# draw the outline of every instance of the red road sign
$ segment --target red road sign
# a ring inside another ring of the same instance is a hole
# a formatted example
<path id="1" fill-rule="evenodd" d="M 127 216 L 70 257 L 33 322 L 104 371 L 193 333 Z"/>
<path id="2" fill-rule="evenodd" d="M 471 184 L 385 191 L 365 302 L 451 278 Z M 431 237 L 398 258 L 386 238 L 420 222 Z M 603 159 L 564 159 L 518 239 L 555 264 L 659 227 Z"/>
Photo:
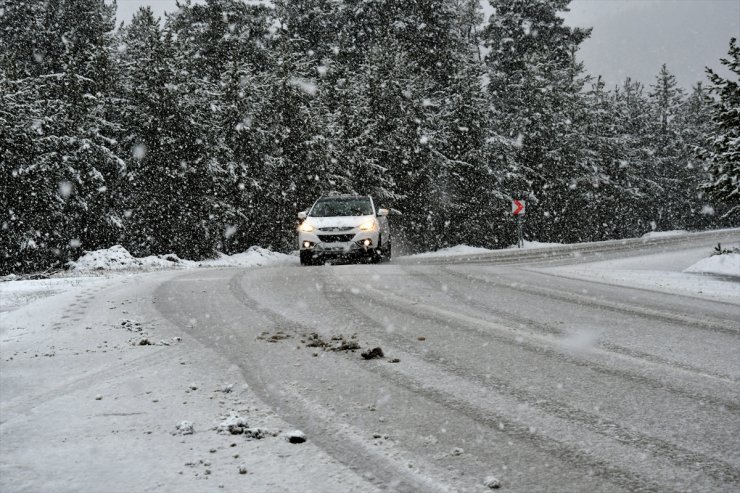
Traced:
<path id="1" fill-rule="evenodd" d="M 523 200 L 512 200 L 512 213 L 514 216 L 523 215 L 525 214 L 525 201 Z"/>

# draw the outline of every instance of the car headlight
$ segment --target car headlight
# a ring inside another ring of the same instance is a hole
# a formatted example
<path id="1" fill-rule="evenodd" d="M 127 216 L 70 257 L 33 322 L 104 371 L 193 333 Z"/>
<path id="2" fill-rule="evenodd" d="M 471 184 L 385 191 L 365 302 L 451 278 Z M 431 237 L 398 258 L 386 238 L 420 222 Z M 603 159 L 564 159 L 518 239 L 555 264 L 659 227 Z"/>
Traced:
<path id="1" fill-rule="evenodd" d="M 374 219 L 372 219 L 360 225 L 359 229 L 362 231 L 375 231 L 378 227 L 378 222 Z"/>
<path id="2" fill-rule="evenodd" d="M 304 221 L 299 227 L 300 230 L 304 232 L 311 232 L 315 230 L 315 228 L 310 222 L 306 221 Z"/>

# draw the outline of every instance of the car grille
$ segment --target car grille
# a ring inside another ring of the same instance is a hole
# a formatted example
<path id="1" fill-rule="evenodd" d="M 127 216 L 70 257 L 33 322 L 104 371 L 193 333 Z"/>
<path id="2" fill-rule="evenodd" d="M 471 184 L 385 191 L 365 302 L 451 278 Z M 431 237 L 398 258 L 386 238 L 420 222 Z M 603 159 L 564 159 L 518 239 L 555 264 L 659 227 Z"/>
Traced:
<path id="1" fill-rule="evenodd" d="M 327 243 L 344 242 L 349 242 L 354 238 L 355 234 L 339 234 L 337 235 L 319 235 L 319 239 L 323 242 Z"/>
<path id="2" fill-rule="evenodd" d="M 331 227 L 319 228 L 319 231 L 326 232 L 339 232 L 352 230 L 354 228 L 351 226 L 347 227 Z"/>

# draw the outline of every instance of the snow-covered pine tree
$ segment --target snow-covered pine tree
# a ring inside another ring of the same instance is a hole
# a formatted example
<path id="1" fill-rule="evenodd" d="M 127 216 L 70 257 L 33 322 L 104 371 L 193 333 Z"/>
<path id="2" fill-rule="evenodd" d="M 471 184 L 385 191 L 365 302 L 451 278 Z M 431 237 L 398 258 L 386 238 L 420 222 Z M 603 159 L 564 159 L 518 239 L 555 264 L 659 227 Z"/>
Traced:
<path id="1" fill-rule="evenodd" d="M 651 178 L 654 148 L 651 130 L 651 113 L 650 102 L 641 83 L 627 78 L 623 84 L 613 92 L 614 116 L 618 131 L 618 136 L 622 150 L 618 168 L 612 172 L 619 185 L 619 215 L 614 217 L 614 234 L 618 237 L 638 236 L 652 229 L 651 222 L 654 216 L 649 203 L 662 193 L 661 185 Z"/>
<path id="2" fill-rule="evenodd" d="M 267 245 L 275 241 L 266 232 L 273 220 L 264 211 L 265 195 L 271 184 L 267 182 L 266 149 L 271 145 L 265 132 L 265 126 L 257 120 L 273 84 L 274 59 L 269 52 L 272 45 L 271 25 L 275 23 L 274 10 L 261 5 L 233 5 L 229 13 L 228 32 L 225 37 L 238 43 L 239 49 L 231 49 L 231 45 L 226 45 L 220 50 L 224 65 L 220 81 L 221 96 L 218 101 L 221 128 L 218 137 L 223 139 L 218 146 L 221 172 L 216 176 L 218 188 L 224 202 L 221 217 L 224 227 L 219 249 L 227 253 L 241 251 L 254 244 Z"/>
<path id="3" fill-rule="evenodd" d="M 618 228 L 619 221 L 615 221 L 615 211 L 619 211 L 628 193 L 623 188 L 623 162 L 622 157 L 625 153 L 624 142 L 620 135 L 619 124 L 615 115 L 616 109 L 612 94 L 606 90 L 604 81 L 599 76 L 584 94 L 582 119 L 578 126 L 583 133 L 584 146 L 580 151 L 582 167 L 603 174 L 596 182 L 597 186 L 585 182 L 583 189 L 584 197 L 583 209 L 577 221 L 578 226 L 586 237 L 593 240 L 603 240 L 616 237 L 621 233 Z"/>
<path id="4" fill-rule="evenodd" d="M 323 88 L 318 84 L 317 59 L 310 53 L 304 53 L 304 34 L 293 30 L 289 20 L 293 15 L 302 16 L 301 10 L 290 8 L 286 9 L 277 4 L 274 23 L 279 26 L 271 37 L 269 62 L 270 72 L 264 80 L 264 92 L 253 116 L 251 136 L 259 141 L 263 186 L 255 198 L 257 210 L 253 223 L 261 233 L 263 245 L 279 249 L 293 248 L 295 237 L 296 213 L 309 206 L 321 191 L 328 191 L 331 182 L 335 180 L 334 166 L 330 159 L 322 95 Z"/>
<path id="5" fill-rule="evenodd" d="M 663 64 L 649 93 L 652 112 L 651 128 L 653 152 L 651 165 L 645 169 L 645 177 L 659 184 L 662 191 L 659 199 L 645 204 L 650 210 L 654 227 L 661 231 L 685 227 L 687 213 L 692 207 L 683 207 L 688 204 L 687 197 L 682 196 L 682 184 L 686 179 L 685 169 L 687 164 L 680 133 L 675 121 L 685 97 L 684 91 L 679 87 L 675 77 L 668 69 L 666 64 Z"/>
<path id="6" fill-rule="evenodd" d="M 500 115 L 490 103 L 485 87 L 485 66 L 481 63 L 478 31 L 483 19 L 479 1 L 458 0 L 449 3 L 453 8 L 451 31 L 448 35 L 448 77 L 440 87 L 433 107 L 432 121 L 436 129 L 435 144 L 431 149 L 432 156 L 440 162 L 434 186 L 438 211 L 436 228 L 440 233 L 439 246 L 450 246 L 463 243 L 478 246 L 493 247 L 511 244 L 514 230 L 509 223 L 509 202 L 505 192 L 507 186 L 512 186 L 508 178 L 513 162 L 511 158 L 513 148 L 508 141 L 492 132 L 493 123 Z"/>
<path id="7" fill-rule="evenodd" d="M 721 59 L 722 65 L 735 74 L 734 81 L 731 77 L 724 78 L 708 67 L 706 71 L 712 85 L 708 90 L 718 98 L 712 103 L 712 127 L 707 139 L 698 156 L 706 162 L 710 178 L 701 188 L 708 193 L 710 198 L 727 207 L 721 217 L 736 219 L 740 216 L 740 86 L 737 79 L 740 74 L 740 49 L 735 38 L 731 38 L 728 57 Z"/>
<path id="8" fill-rule="evenodd" d="M 387 181 L 382 191 L 404 215 L 395 219 L 398 240 L 403 238 L 409 248 L 436 248 L 446 244 L 449 205 L 453 199 L 449 185 L 451 159 L 446 158 L 444 149 L 448 128 L 464 127 L 446 107 L 452 83 L 463 65 L 458 62 L 469 58 L 468 45 L 463 41 L 468 33 L 463 31 L 458 2 L 443 0 L 429 2 L 394 2 L 382 0 L 374 2 L 348 1 L 343 8 L 338 61 L 340 70 L 347 75 L 341 83 L 356 87 L 355 93 L 364 92 L 362 113 L 367 121 L 368 163 L 386 170 Z M 469 84 L 480 84 L 476 78 Z"/>
<path id="9" fill-rule="evenodd" d="M 0 65 L 8 78 L 12 80 L 16 80 L 45 73 L 44 66 L 44 54 L 41 49 L 41 45 L 44 38 L 43 22 L 46 14 L 45 0 L 10 0 L 2 3 L 3 13 L 0 17 Z"/>
<path id="10" fill-rule="evenodd" d="M 708 175 L 704 168 L 703 164 L 696 156 L 694 150 L 703 144 L 711 127 L 711 117 L 710 112 L 711 100 L 706 89 L 701 82 L 697 82 L 688 97 L 683 101 L 675 120 L 675 127 L 680 136 L 680 141 L 682 146 L 681 153 L 683 160 L 681 164 L 681 178 L 679 195 L 679 200 L 685 203 L 683 210 L 684 225 L 679 227 L 695 230 L 707 229 L 711 227 L 719 227 L 722 222 L 715 213 L 714 207 L 709 204 L 705 192 L 700 189 L 701 184 L 708 180 Z"/>
<path id="11" fill-rule="evenodd" d="M 218 158 L 222 139 L 220 107 L 217 103 L 220 96 L 219 79 L 211 80 L 212 64 L 202 61 L 200 47 L 193 45 L 200 38 L 196 34 L 209 29 L 200 16 L 209 17 L 199 9 L 204 6 L 185 4 L 168 17 L 162 32 L 163 54 L 157 80 L 149 81 L 154 83 L 156 113 L 152 121 L 158 127 L 148 136 L 142 134 L 142 139 L 154 139 L 152 149 L 134 142 L 131 148 L 133 159 L 132 169 L 141 175 L 136 181 L 141 188 L 138 197 L 139 214 L 144 214 L 143 221 L 152 233 L 145 236 L 156 253 L 172 252 L 187 258 L 199 259 L 213 255 L 218 246 L 224 230 L 221 215 L 225 205 L 215 177 L 223 172 Z"/>
<path id="12" fill-rule="evenodd" d="M 573 188 L 574 179 L 577 187 L 583 173 L 577 161 L 579 131 L 573 119 L 578 112 L 580 92 L 585 82 L 580 65 L 574 59 L 577 48 L 589 35 L 591 30 L 567 27 L 558 13 L 566 10 L 570 0 L 546 0 L 535 2 L 520 0 L 489 0 L 495 10 L 481 36 L 490 50 L 486 58 L 490 82 L 488 86 L 494 106 L 502 115 L 496 122 L 496 131 L 512 140 L 518 148 L 516 155 L 518 180 L 526 185 L 525 189 L 510 190 L 511 195 L 529 197 L 528 228 L 542 241 L 572 241 L 578 239 L 573 233 L 576 219 L 572 214 L 578 207 L 578 191 Z"/>
<path id="13" fill-rule="evenodd" d="M 4 34 L 11 32 L 3 26 L 2 46 L 7 49 L 2 61 L 4 73 L 27 78 L 14 81 L 6 76 L 5 80 L 19 112 L 14 119 L 17 124 L 28 125 L 34 132 L 26 132 L 23 146 L 26 157 L 6 155 L 4 164 L 10 167 L 8 189 L 13 190 L 4 209 L 12 212 L 8 228 L 12 248 L 26 248 L 22 255 L 19 249 L 13 253 L 26 270 L 61 264 L 81 248 L 92 249 L 113 244 L 121 233 L 120 219 L 115 202 L 115 186 L 123 164 L 115 152 L 115 142 L 111 137 L 117 129 L 110 119 L 111 87 L 114 78 L 109 51 L 114 23 L 113 8 L 101 0 L 55 1 L 32 6 L 29 28 L 37 29 L 38 41 L 32 48 L 33 62 L 12 58 L 27 55 L 28 51 L 14 45 L 25 40 L 21 37 Z M 37 251 L 27 251 L 31 244 Z"/>
<path id="14" fill-rule="evenodd" d="M 54 265 L 59 265 L 66 255 L 63 251 L 69 247 L 69 238 L 66 233 L 68 223 L 64 212 L 65 202 L 72 190 L 72 186 L 59 166 L 49 165 L 57 151 L 45 134 L 52 128 L 52 116 L 61 110 L 59 100 L 45 100 L 41 84 L 31 77 L 14 80 L 7 77 L 4 70 L 0 71 L 0 275 L 16 272 L 42 270 Z"/>
<path id="15" fill-rule="evenodd" d="M 129 25 L 121 27 L 118 63 L 122 74 L 121 91 L 123 106 L 120 117 L 125 130 L 120 140 L 122 154 L 126 156 L 127 170 L 123 181 L 126 234 L 124 245 L 133 253 L 140 256 L 161 253 L 185 253 L 175 247 L 175 243 L 184 240 L 178 232 L 180 211 L 176 209 L 178 194 L 188 193 L 183 187 L 180 163 L 177 159 L 179 143 L 183 137 L 179 135 L 181 114 L 177 109 L 179 105 L 172 64 L 172 49 L 165 40 L 160 23 L 148 6 L 135 13 Z"/>

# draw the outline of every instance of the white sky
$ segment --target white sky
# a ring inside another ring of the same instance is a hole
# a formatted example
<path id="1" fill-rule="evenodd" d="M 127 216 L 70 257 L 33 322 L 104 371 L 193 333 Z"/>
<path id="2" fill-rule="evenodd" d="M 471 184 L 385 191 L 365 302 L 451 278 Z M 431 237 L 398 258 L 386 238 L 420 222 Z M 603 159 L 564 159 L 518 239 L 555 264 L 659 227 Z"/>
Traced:
<path id="1" fill-rule="evenodd" d="M 727 56 L 730 36 L 740 37 L 740 0 L 574 0 L 571 4 L 571 11 L 565 15 L 566 21 L 572 26 L 593 27 L 592 37 L 582 45 L 579 55 L 593 75 L 601 74 L 609 85 L 621 83 L 627 76 L 651 85 L 662 63 L 667 63 L 670 71 L 676 75 L 680 84 L 687 90 L 697 81 L 705 81 L 704 66 L 719 67 L 719 58 Z M 139 6 L 150 5 L 158 16 L 175 9 L 176 0 L 117 0 L 119 21 L 128 21 Z M 487 0 L 483 0 L 484 9 L 491 11 Z"/>

